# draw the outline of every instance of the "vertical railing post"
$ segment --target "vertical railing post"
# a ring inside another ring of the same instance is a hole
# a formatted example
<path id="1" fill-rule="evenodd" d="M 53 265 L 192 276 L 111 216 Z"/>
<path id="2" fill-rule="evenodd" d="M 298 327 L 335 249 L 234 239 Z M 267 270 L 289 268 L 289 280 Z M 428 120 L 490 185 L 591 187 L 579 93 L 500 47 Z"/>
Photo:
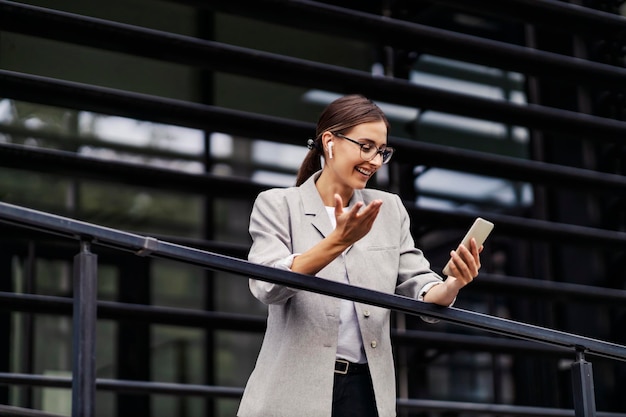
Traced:
<path id="1" fill-rule="evenodd" d="M 584 349 L 577 348 L 576 353 L 576 362 L 572 363 L 573 398 L 575 413 L 575 417 L 596 417 L 596 410 L 594 389 L 592 364 L 586 361 L 584 357 Z"/>
<path id="2" fill-rule="evenodd" d="M 96 385 L 95 362 L 97 299 L 97 256 L 90 252 L 90 241 L 81 239 L 80 248 L 80 253 L 74 257 L 73 296 L 73 358 L 72 381 L 72 417 L 93 417 L 95 413 L 95 399 Z"/>

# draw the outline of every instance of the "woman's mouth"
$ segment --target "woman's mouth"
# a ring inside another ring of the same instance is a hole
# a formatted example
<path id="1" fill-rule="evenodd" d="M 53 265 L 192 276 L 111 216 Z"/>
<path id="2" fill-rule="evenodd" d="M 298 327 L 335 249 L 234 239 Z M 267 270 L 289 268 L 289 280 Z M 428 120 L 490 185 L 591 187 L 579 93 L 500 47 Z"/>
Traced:
<path id="1" fill-rule="evenodd" d="M 356 170 L 363 175 L 370 177 L 372 174 L 373 176 L 374 171 L 367 170 L 359 167 L 357 167 Z"/>

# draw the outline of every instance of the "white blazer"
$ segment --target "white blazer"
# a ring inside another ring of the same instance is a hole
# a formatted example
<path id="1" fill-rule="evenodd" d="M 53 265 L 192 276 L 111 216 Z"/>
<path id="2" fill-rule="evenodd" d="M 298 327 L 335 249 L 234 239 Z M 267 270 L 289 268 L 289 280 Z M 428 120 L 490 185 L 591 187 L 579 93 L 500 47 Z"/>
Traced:
<path id="1" fill-rule="evenodd" d="M 335 358 L 338 338 L 340 299 L 250 279 L 250 289 L 254 296 L 268 306 L 267 329 L 255 367 L 246 386 L 238 412 L 239 417 L 329 417 L 331 413 Z M 330 280 L 343 281 L 347 272 L 350 284 L 388 293 L 394 293 L 417 298 L 428 283 L 441 282 L 441 277 L 430 270 L 430 266 L 420 250 L 416 249 L 410 231 L 410 222 L 408 214 L 398 195 L 376 190 L 356 190 L 350 204 L 360 201 L 366 204 L 375 199 L 383 200 L 383 204 L 370 232 L 350 248 L 343 257 L 338 257 L 316 275 Z M 253 241 L 248 259 L 252 262 L 274 266 L 295 253 L 303 253 L 332 232 L 332 226 L 321 198 L 315 186 L 318 172 L 298 188 L 273 189 L 260 193 L 254 205 L 249 228 Z M 396 382 L 390 335 L 390 310 L 361 303 L 355 303 L 356 310 L 373 384 L 379 417 L 391 417 L 396 415 Z"/>

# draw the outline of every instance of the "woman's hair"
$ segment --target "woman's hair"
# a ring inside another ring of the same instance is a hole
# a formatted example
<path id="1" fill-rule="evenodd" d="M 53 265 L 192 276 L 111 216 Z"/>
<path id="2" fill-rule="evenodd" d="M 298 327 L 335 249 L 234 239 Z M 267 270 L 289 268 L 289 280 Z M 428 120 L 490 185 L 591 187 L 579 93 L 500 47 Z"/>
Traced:
<path id="1" fill-rule="evenodd" d="M 310 150 L 305 157 L 298 172 L 296 186 L 300 185 L 304 182 L 313 174 L 321 169 L 321 164 L 320 157 L 324 155 L 321 140 L 323 133 L 327 131 L 342 133 L 362 123 L 384 121 L 389 129 L 389 123 L 386 117 L 380 108 L 370 100 L 361 95 L 348 95 L 337 99 L 328 105 L 319 118 L 317 125 L 315 138 L 309 144 Z"/>

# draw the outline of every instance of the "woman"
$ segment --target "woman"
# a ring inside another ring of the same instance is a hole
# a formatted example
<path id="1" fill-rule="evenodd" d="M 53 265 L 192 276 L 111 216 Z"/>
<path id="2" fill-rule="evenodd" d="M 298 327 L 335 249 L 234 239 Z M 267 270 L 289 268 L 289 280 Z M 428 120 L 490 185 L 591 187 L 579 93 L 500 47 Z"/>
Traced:
<path id="1" fill-rule="evenodd" d="M 480 249 L 473 240 L 470 249 L 461 246 L 451 253 L 453 275 L 444 280 L 431 270 L 421 251 L 415 248 L 410 232 L 408 214 L 399 197 L 390 193 L 365 188 L 368 181 L 392 156 L 394 150 L 387 146 L 388 121 L 383 113 L 373 102 L 359 95 L 351 95 L 337 99 L 326 108 L 319 119 L 315 139 L 308 142 L 310 150 L 302 164 L 295 187 L 269 190 L 260 194 L 254 205 L 249 227 L 253 242 L 249 255 L 249 261 L 389 293 L 395 293 L 446 306 L 451 305 L 460 290 L 477 276 L 480 265 Z M 390 337 L 389 310 L 251 279 L 250 288 L 253 295 L 268 306 L 267 330 L 255 368 L 247 384 L 238 413 L 240 417 L 256 416 L 293 417 L 396 416 L 395 376 Z M 325 160 L 322 170 L 320 156 Z"/>

